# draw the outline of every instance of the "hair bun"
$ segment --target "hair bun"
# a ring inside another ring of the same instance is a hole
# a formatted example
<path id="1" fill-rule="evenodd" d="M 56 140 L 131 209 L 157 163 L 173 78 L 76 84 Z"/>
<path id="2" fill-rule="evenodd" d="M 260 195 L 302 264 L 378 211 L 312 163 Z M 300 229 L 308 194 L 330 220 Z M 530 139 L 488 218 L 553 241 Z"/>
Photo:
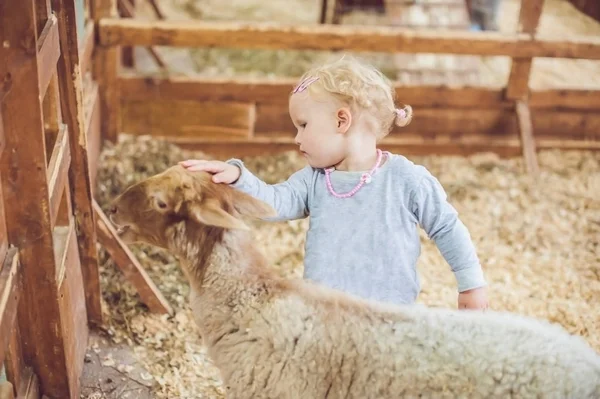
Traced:
<path id="1" fill-rule="evenodd" d="M 406 105 L 401 108 L 397 108 L 395 111 L 395 124 L 400 127 L 402 127 L 406 126 L 411 122 L 413 113 L 412 111 L 412 107 L 408 105 Z"/>

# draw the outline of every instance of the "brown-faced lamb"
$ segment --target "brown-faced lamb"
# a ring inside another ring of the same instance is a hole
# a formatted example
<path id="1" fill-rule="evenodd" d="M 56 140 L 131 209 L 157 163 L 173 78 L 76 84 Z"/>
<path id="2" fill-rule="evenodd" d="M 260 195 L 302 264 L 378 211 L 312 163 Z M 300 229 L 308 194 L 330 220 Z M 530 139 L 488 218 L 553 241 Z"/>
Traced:
<path id="1" fill-rule="evenodd" d="M 361 299 L 300 279 L 282 279 L 270 270 L 266 260 L 253 244 L 252 233 L 240 217 L 268 218 L 275 211 L 265 204 L 227 185 L 212 183 L 209 174 L 187 171 L 178 165 L 127 188 L 113 203 L 108 214 L 126 243 L 143 242 L 167 249 L 179 257 L 192 291 L 191 306 L 209 355 L 220 371 L 229 398 L 394 398 L 407 397 L 464 398 L 600 398 L 600 356 L 580 337 L 571 335 L 557 325 L 508 313 L 389 305 Z"/>

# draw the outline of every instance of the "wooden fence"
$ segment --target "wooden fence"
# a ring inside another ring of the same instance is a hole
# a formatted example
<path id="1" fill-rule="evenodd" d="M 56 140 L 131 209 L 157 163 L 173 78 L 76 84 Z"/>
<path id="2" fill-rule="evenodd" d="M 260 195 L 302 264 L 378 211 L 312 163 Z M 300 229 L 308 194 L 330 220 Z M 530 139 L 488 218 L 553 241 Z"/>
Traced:
<path id="1" fill-rule="evenodd" d="M 94 61 L 97 19 L 105 14 L 106 2 L 96 1 L 89 5 L 82 0 L 23 0 L 0 3 L 0 154 L 0 397 L 23 398 L 79 398 L 79 384 L 90 327 L 103 323 L 96 242 L 100 242 L 139 290 L 143 301 L 154 311 L 164 313 L 172 310 L 122 242 L 93 198 L 93 190 L 101 141 L 100 130 L 101 115 L 99 85 L 94 76 L 104 76 L 93 67 L 103 64 Z"/>
<path id="2" fill-rule="evenodd" d="M 129 71 L 117 73 L 117 49 L 121 46 L 217 47 L 255 49 L 305 49 L 329 51 L 343 50 L 361 52 L 453 54 L 512 57 L 512 66 L 506 87 L 411 86 L 395 84 L 399 100 L 415 107 L 414 121 L 406 128 L 395 131 L 382 142 L 385 147 L 412 154 L 468 154 L 479 151 L 493 151 L 506 156 L 524 153 L 530 170 L 536 170 L 535 152 L 539 148 L 600 149 L 600 90 L 530 90 L 528 81 L 534 57 L 600 59 L 600 37 L 552 37 L 535 34 L 541 13 L 543 0 L 522 2 L 518 32 L 511 34 L 496 32 L 445 31 L 377 26 L 362 27 L 341 25 L 284 26 L 270 23 L 151 21 L 103 17 L 99 23 L 99 46 L 113 53 L 113 60 L 105 75 L 107 84 L 101 88 L 111 117 L 104 127 L 105 136 L 114 140 L 118 132 L 154 135 L 190 148 L 202 149 L 226 156 L 277 151 L 294 148 L 293 137 L 294 128 L 287 114 L 287 99 L 294 80 L 214 79 L 145 76 Z"/>

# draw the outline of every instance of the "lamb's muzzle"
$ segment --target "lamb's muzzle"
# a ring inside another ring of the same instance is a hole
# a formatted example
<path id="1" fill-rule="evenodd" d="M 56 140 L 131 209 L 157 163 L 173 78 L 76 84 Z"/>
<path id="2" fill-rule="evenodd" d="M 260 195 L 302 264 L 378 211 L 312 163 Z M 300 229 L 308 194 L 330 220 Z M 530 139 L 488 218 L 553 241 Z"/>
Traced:
<path id="1" fill-rule="evenodd" d="M 342 398 L 455 397 L 484 398 L 506 397 L 581 398 L 600 398 L 600 356 L 580 337 L 570 335 L 560 326 L 508 313 L 463 311 L 405 306 L 391 306 L 363 300 L 300 279 L 284 280 L 271 273 L 264 257 L 256 250 L 242 216 L 265 218 L 275 213 L 270 207 L 226 185 L 213 184 L 208 174 L 187 171 L 177 166 L 130 187 L 115 200 L 111 219 L 117 226 L 128 227 L 120 233 L 126 242 L 145 242 L 165 248 L 180 257 L 182 266 L 192 288 L 191 306 L 212 359 L 221 372 L 231 398 Z"/>

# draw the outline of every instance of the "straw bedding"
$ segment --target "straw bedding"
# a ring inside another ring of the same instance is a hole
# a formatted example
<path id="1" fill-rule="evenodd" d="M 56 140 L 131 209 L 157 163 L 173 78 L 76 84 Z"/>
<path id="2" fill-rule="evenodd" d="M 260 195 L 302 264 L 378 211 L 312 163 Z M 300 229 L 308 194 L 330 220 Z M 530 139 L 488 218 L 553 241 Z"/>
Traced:
<path id="1" fill-rule="evenodd" d="M 565 327 L 569 332 L 585 337 L 596 350 L 600 351 L 600 262 L 600 153 L 576 152 L 543 151 L 539 155 L 541 174 L 535 181 L 527 175 L 520 159 L 500 159 L 490 153 L 467 157 L 410 157 L 415 161 L 428 167 L 440 180 L 471 233 L 488 280 L 492 308 L 548 319 Z M 140 361 L 155 381 L 154 392 L 157 398 L 220 398 L 223 393 L 218 373 L 206 355 L 187 303 L 188 287 L 173 257 L 152 247 L 132 246 L 134 252 L 176 311 L 173 317 L 153 315 L 141 304 L 135 291 L 101 249 L 101 280 L 109 333 L 115 341 L 131 344 Z M 205 154 L 184 152 L 176 146 L 149 138 L 123 136 L 116 145 L 107 145 L 102 154 L 98 178 L 97 200 L 103 207 L 126 186 L 189 157 L 208 158 Z M 301 276 L 304 238 L 308 220 L 280 223 L 256 222 L 256 242 L 282 276 Z M 456 307 L 456 285 L 448 266 L 432 243 L 422 234 L 423 251 L 418 265 L 423 289 L 419 302 L 432 306 Z M 303 160 L 295 151 L 277 156 L 245 158 L 246 165 L 268 182 L 278 182 L 303 165 Z"/>

